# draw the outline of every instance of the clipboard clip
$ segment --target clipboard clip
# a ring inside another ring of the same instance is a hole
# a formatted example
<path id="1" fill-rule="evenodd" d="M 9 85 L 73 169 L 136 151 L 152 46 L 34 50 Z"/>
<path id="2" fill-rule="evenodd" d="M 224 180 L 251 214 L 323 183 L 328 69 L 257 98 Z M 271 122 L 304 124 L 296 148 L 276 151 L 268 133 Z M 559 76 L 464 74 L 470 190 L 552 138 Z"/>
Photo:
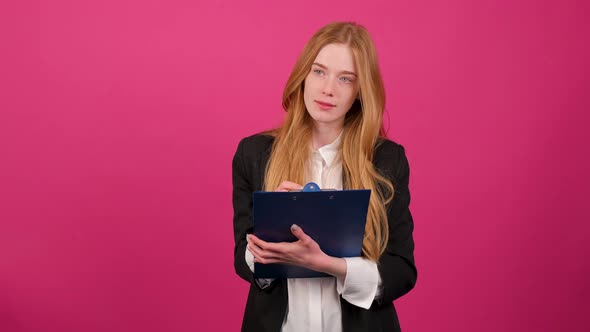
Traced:
<path id="1" fill-rule="evenodd" d="M 317 192 L 321 191 L 319 186 L 315 183 L 314 182 L 310 182 L 306 184 L 301 191 L 304 192 Z"/>

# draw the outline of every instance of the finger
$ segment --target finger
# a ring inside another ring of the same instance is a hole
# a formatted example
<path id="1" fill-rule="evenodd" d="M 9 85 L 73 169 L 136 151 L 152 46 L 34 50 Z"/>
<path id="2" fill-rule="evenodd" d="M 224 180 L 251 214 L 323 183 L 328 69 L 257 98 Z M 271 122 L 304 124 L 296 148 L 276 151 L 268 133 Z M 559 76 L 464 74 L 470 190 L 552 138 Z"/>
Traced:
<path id="1" fill-rule="evenodd" d="M 262 249 L 264 249 L 268 246 L 268 242 L 262 240 L 253 234 L 250 234 L 249 237 L 249 244 L 251 245 L 253 244 L 258 247 Z"/>
<path id="2" fill-rule="evenodd" d="M 249 245 L 247 245 L 246 248 L 252 255 L 255 261 L 256 257 L 256 254 L 254 249 Z"/>
<path id="3" fill-rule="evenodd" d="M 278 256 L 274 253 L 269 251 L 263 250 L 255 246 L 249 246 L 248 248 L 252 254 L 254 258 L 255 261 L 266 261 L 270 259 L 276 259 L 274 260 L 280 259 L 280 256 Z"/>
<path id="4" fill-rule="evenodd" d="M 252 245 L 248 245 L 247 248 L 247 250 L 251 253 L 253 257 L 253 261 L 255 262 L 259 262 L 259 260 L 260 254 L 259 249 L 256 248 Z"/>
<path id="5" fill-rule="evenodd" d="M 256 256 L 260 256 L 269 257 L 276 254 L 278 254 L 270 250 L 264 249 L 253 242 L 251 242 L 247 246 L 252 253 Z"/>
<path id="6" fill-rule="evenodd" d="M 250 246 L 249 249 L 253 256 L 255 262 L 264 264 L 279 263 L 289 263 L 290 259 L 279 253 L 275 253 L 267 250 L 263 250 L 255 246 Z"/>
<path id="7" fill-rule="evenodd" d="M 248 244 L 247 249 L 252 255 L 254 259 L 254 261 L 256 261 L 258 256 L 260 255 L 259 251 L 253 246 Z"/>
<path id="8" fill-rule="evenodd" d="M 261 264 L 265 264 L 282 263 L 287 263 L 279 259 L 271 258 L 270 259 L 260 258 L 256 259 L 255 257 L 254 261 Z"/>
<path id="9" fill-rule="evenodd" d="M 262 252 L 263 251 L 279 257 L 284 256 L 289 254 L 292 250 L 293 243 L 282 242 L 278 243 L 268 242 L 264 241 L 252 234 L 250 234 L 250 240 L 249 245 L 252 247 L 256 246 L 256 248 Z"/>
<path id="10" fill-rule="evenodd" d="M 258 245 L 259 250 L 263 251 L 270 254 L 277 255 L 282 255 L 286 254 L 289 250 L 289 245 L 292 245 L 289 243 L 276 243 L 266 242 L 263 247 L 262 247 Z"/>
<path id="11" fill-rule="evenodd" d="M 255 253 L 257 254 L 262 251 L 262 249 L 254 244 L 253 243 L 249 243 L 247 246 L 247 248 L 251 253 L 255 254 Z"/>
<path id="12" fill-rule="evenodd" d="M 306 243 L 310 241 L 313 241 L 313 239 L 305 233 L 304 232 L 298 225 L 294 224 L 293 224 L 290 229 L 292 233 L 293 234 L 301 241 L 304 243 Z"/>
<path id="13" fill-rule="evenodd" d="M 287 243 L 277 243 L 267 242 L 259 238 L 252 234 L 251 233 L 249 237 L 250 239 L 250 245 L 253 245 L 252 244 L 256 246 L 262 250 L 276 252 L 274 253 L 279 253 L 285 251 L 285 244 Z"/>
<path id="14" fill-rule="evenodd" d="M 303 186 L 299 184 L 289 181 L 283 181 L 279 186 L 276 191 L 280 191 L 287 190 L 287 191 L 292 190 L 302 190 L 303 188 Z"/>

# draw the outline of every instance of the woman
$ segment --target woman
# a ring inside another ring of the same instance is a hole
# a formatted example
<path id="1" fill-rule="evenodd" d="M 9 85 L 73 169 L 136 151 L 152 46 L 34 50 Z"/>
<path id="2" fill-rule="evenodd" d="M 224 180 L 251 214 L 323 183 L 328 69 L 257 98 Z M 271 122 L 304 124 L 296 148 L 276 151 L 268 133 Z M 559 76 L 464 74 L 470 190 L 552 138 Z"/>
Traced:
<path id="1" fill-rule="evenodd" d="M 403 147 L 387 139 L 381 123 L 386 99 L 374 45 L 367 31 L 355 23 L 332 23 L 320 29 L 307 44 L 295 65 L 283 92 L 283 106 L 288 114 L 281 127 L 272 131 L 243 138 L 233 159 L 233 193 L 235 246 L 234 257 L 236 273 L 251 284 L 242 325 L 242 331 L 399 331 L 400 327 L 392 301 L 409 292 L 415 284 L 417 276 L 413 255 L 413 222 L 409 209 L 410 195 L 408 190 L 409 168 Z M 300 240 L 292 243 L 271 243 L 263 241 L 252 234 L 252 191 L 285 191 L 302 189 L 302 184 L 312 181 L 326 189 L 372 189 L 361 257 L 341 258 L 327 256 L 313 239 L 305 234 L 305 230 L 293 224 L 291 231 Z M 280 263 L 292 264 L 333 275 L 329 278 L 273 280 L 253 278 L 254 262 L 263 264 Z"/>

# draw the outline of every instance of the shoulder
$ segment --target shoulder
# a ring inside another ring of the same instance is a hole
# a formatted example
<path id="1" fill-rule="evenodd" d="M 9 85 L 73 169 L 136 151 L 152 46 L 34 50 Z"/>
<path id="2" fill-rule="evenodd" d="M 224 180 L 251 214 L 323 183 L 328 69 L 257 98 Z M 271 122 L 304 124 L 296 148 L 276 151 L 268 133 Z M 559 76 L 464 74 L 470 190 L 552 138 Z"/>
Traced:
<path id="1" fill-rule="evenodd" d="M 267 132 L 262 132 L 241 139 L 239 143 L 236 151 L 234 156 L 234 160 L 242 160 L 245 162 L 253 161 L 257 161 L 261 158 L 265 159 L 269 156 L 274 141 L 274 137 Z"/>
<path id="2" fill-rule="evenodd" d="M 252 186 L 258 190 L 262 190 L 262 183 L 264 176 L 264 172 L 265 166 L 270 154 L 274 140 L 274 137 L 266 133 L 259 133 L 241 139 L 239 143 L 233 159 L 232 166 L 234 177 L 247 179 Z"/>
<path id="3" fill-rule="evenodd" d="M 402 174 L 409 173 L 409 166 L 405 149 L 401 144 L 384 137 L 380 137 L 375 147 L 373 162 L 374 166 L 384 174 L 391 178 L 399 178 Z"/>
<path id="4" fill-rule="evenodd" d="M 400 144 L 396 142 L 384 137 L 380 137 L 375 145 L 374 158 L 375 162 L 384 161 L 393 162 L 397 163 L 401 161 L 400 159 L 405 158 L 405 148 Z"/>
<path id="5" fill-rule="evenodd" d="M 247 155 L 258 155 L 265 152 L 270 150 L 274 141 L 274 137 L 264 132 L 262 133 L 258 133 L 241 139 L 238 145 L 237 154 Z"/>

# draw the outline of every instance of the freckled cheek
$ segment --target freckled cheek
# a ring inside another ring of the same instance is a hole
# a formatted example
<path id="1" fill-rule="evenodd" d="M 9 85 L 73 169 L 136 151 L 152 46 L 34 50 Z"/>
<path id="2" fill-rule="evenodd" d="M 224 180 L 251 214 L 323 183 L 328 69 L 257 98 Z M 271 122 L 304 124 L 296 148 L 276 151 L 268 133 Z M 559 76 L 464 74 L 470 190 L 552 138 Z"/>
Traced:
<path id="1" fill-rule="evenodd" d="M 305 80 L 305 89 L 307 93 L 312 93 L 317 91 L 321 89 L 321 85 L 318 79 L 309 78 Z"/>
<path id="2" fill-rule="evenodd" d="M 355 93 L 355 89 L 353 87 L 349 86 L 343 86 L 338 89 L 339 94 L 344 102 L 346 103 L 350 102 L 351 104 L 354 100 L 356 95 Z"/>
<path id="3" fill-rule="evenodd" d="M 308 85 L 306 81 L 306 84 L 304 88 L 304 103 L 306 107 L 307 110 L 309 110 L 312 106 L 314 98 L 313 95 L 313 86 L 309 84 Z"/>

